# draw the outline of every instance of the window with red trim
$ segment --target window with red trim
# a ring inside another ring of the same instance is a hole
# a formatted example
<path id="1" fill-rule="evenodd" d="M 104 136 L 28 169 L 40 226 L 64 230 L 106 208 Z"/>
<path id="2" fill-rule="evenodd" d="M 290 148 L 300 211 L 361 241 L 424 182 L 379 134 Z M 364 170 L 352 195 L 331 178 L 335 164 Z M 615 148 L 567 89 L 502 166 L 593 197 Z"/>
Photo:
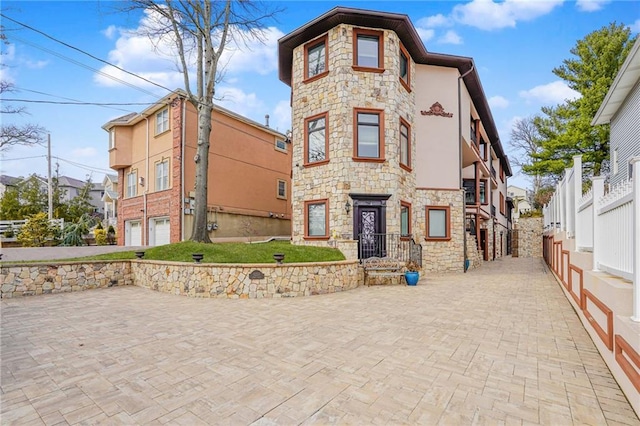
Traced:
<path id="1" fill-rule="evenodd" d="M 354 160 L 365 161 L 384 161 L 384 111 L 371 109 L 354 109 Z"/>
<path id="2" fill-rule="evenodd" d="M 443 241 L 451 239 L 450 230 L 450 206 L 426 206 L 426 240 L 441 240 Z"/>
<path id="3" fill-rule="evenodd" d="M 305 119 L 304 160 L 306 166 L 323 164 L 329 161 L 328 153 L 328 113 L 325 112 Z"/>
<path id="4" fill-rule="evenodd" d="M 400 166 L 405 169 L 411 171 L 411 129 L 409 125 L 405 120 L 401 118 L 400 121 Z"/>
<path id="5" fill-rule="evenodd" d="M 328 199 L 320 199 L 322 200 L 304 201 L 305 233 L 305 239 L 329 239 L 329 234 Z"/>
<path id="6" fill-rule="evenodd" d="M 304 50 L 304 81 L 306 82 L 320 78 L 328 73 L 328 54 L 327 37 L 326 35 L 318 39 L 312 41 L 306 44 Z"/>
<path id="7" fill-rule="evenodd" d="M 355 69 L 362 71 L 367 71 L 380 72 L 384 71 L 384 55 L 383 32 L 356 28 L 353 33 L 354 42 L 353 65 Z"/>

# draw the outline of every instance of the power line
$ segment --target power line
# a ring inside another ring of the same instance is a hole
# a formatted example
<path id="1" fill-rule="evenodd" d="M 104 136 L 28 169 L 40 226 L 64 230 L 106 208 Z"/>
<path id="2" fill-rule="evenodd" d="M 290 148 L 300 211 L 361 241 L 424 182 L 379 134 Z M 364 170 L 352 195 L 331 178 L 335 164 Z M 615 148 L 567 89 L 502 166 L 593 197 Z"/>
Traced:
<path id="1" fill-rule="evenodd" d="M 51 104 L 62 105 L 82 105 L 105 106 L 117 106 L 140 105 L 152 105 L 158 102 L 134 103 L 102 103 L 94 102 L 72 101 L 55 101 L 39 100 L 17 99 L 12 98 L 8 99 L 4 98 L 0 100 L 1 101 L 17 102 L 30 103 Z"/>
<path id="2" fill-rule="evenodd" d="M 105 64 L 113 67 L 132 76 L 133 76 L 170 92 L 174 91 L 163 86 L 145 78 L 122 68 L 109 62 L 97 57 L 81 49 L 71 45 L 56 38 L 42 31 L 23 23 L 13 19 L 1 13 L 0 12 L 0 16 L 8 20 L 24 27 L 42 35 L 47 38 L 90 57 L 93 59 Z"/>
<path id="3" fill-rule="evenodd" d="M 93 167 L 82 164 L 68 160 L 56 156 L 52 156 L 52 158 L 54 158 L 58 160 L 69 164 L 75 167 L 77 167 L 85 170 L 98 172 L 103 173 L 108 173 L 113 174 L 114 170 L 100 169 L 102 168 Z"/>
<path id="4" fill-rule="evenodd" d="M 20 92 L 20 91 L 24 91 L 33 93 L 48 96 L 55 98 L 63 99 L 68 101 L 81 102 L 83 102 L 76 99 L 64 97 L 47 93 L 39 91 L 28 89 L 22 87 L 14 86 L 15 89 Z M 106 106 L 104 106 L 104 108 L 116 110 L 126 112 L 133 112 L 133 111 L 125 109 Z"/>
<path id="5" fill-rule="evenodd" d="M 2 161 L 15 161 L 31 159 L 40 158 L 46 157 L 46 155 L 40 155 L 38 156 L 25 157 L 17 158 L 12 158 L 6 159 L 8 158 L 3 158 Z"/>
<path id="6" fill-rule="evenodd" d="M 112 80 L 129 87 L 140 91 L 148 95 L 158 98 L 161 97 L 156 94 L 145 89 L 123 80 L 97 69 L 87 65 L 54 51 L 36 44 L 17 37 L 12 38 L 24 44 L 29 45 L 35 48 L 58 57 L 69 62 L 84 68 L 92 71 Z"/>

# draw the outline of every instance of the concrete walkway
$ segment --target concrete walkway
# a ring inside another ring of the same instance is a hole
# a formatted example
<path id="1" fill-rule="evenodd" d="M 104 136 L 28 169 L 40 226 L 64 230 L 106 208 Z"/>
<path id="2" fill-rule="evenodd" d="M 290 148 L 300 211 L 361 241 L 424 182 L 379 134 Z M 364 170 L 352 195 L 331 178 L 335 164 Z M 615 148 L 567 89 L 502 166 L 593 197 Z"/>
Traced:
<path id="1" fill-rule="evenodd" d="M 192 299 L 130 287 L 2 300 L 1 373 L 1 424 L 227 424 L 231 425 L 356 424 L 440 424 L 447 425 L 496 424 L 595 425 L 640 424 L 565 297 L 539 259 L 504 259 L 465 274 L 425 277 L 417 287 L 378 286 L 329 295 L 273 300 L 232 300 Z"/>

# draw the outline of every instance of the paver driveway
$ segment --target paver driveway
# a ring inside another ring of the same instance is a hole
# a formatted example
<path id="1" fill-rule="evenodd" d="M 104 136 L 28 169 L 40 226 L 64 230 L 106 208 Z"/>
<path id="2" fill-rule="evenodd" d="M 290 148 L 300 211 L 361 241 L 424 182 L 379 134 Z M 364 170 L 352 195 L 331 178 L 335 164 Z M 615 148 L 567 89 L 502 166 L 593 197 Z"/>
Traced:
<path id="1" fill-rule="evenodd" d="M 267 300 L 230 300 L 194 299 L 153 292 L 137 287 L 116 288 L 2 301 L 2 424 L 108 423 L 113 424 L 327 424 L 638 424 L 638 420 L 561 291 L 539 259 L 503 259 L 466 274 L 426 277 L 417 287 L 377 286 L 343 293 L 302 298 Z"/>

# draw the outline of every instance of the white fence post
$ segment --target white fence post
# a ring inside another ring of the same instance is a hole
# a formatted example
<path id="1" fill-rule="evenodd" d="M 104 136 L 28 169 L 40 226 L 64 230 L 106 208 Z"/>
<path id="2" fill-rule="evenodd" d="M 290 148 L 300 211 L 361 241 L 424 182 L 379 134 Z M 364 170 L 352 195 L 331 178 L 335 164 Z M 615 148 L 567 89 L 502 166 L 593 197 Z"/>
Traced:
<path id="1" fill-rule="evenodd" d="M 578 226 L 578 205 L 579 201 L 582 197 L 582 166 L 581 155 L 573 156 L 573 196 L 571 202 L 572 209 L 571 213 L 572 217 L 572 237 L 575 238 Z"/>
<path id="2" fill-rule="evenodd" d="M 593 267 L 593 271 L 598 271 L 599 269 L 600 255 L 599 250 L 601 246 L 602 237 L 601 234 L 601 225 L 597 207 L 600 200 L 604 195 L 604 184 L 605 178 L 601 176 L 592 177 L 593 199 Z"/>
<path id="3" fill-rule="evenodd" d="M 640 157 L 636 157 L 631 160 L 633 187 L 633 220 L 633 269 L 633 315 L 630 319 L 640 323 L 640 235 L 640 179 L 638 178 L 640 171 Z"/>

